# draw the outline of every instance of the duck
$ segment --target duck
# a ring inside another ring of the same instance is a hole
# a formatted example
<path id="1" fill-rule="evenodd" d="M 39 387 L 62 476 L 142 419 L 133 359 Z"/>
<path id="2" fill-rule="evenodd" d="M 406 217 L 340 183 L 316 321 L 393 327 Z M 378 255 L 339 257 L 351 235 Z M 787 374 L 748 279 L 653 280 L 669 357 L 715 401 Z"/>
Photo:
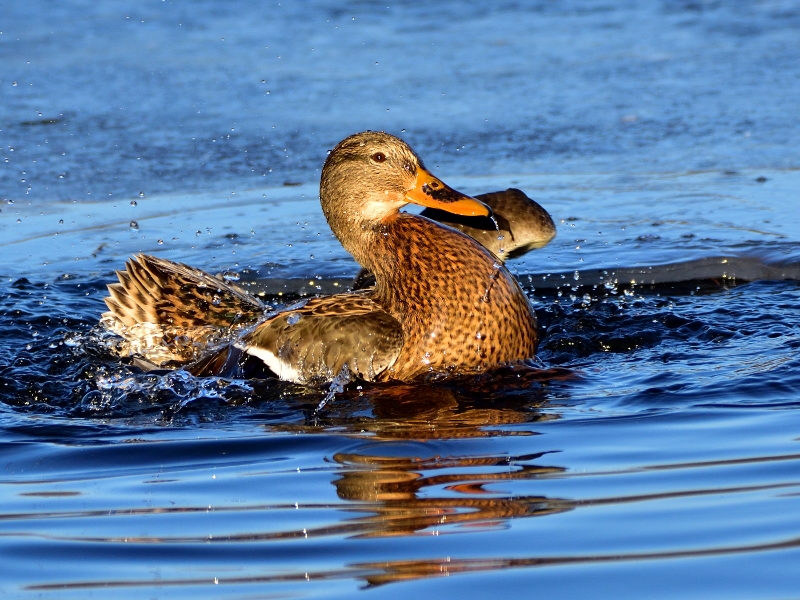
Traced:
<path id="1" fill-rule="evenodd" d="M 452 227 L 470 236 L 490 251 L 499 259 L 504 261 L 521 256 L 532 250 L 543 248 L 556 237 L 556 226 L 549 212 L 521 190 L 514 188 L 509 188 L 505 190 L 485 193 L 474 197 L 488 206 L 492 213 L 491 217 L 472 217 L 453 214 L 437 208 L 427 208 L 422 211 L 421 215 Z"/>
<path id="2" fill-rule="evenodd" d="M 335 237 L 362 267 L 375 275 L 374 287 L 305 300 L 276 312 L 231 282 L 186 265 L 143 254 L 131 258 L 108 287 L 107 312 L 102 315 L 101 325 L 121 338 L 121 351 L 155 365 L 183 368 L 198 376 L 229 375 L 246 363 L 256 362 L 277 378 L 306 385 L 345 380 L 414 382 L 424 377 L 477 374 L 504 365 L 524 362 L 534 358 L 538 339 L 535 313 L 519 284 L 496 255 L 461 230 L 400 209 L 410 203 L 464 217 L 488 218 L 493 214 L 486 203 L 457 191 L 432 174 L 406 142 L 386 132 L 365 131 L 345 138 L 331 150 L 323 166 L 320 184 L 321 209 Z"/>
<path id="3" fill-rule="evenodd" d="M 493 254 L 501 261 L 517 258 L 533 250 L 542 248 L 555 238 L 557 230 L 554 222 L 548 211 L 521 190 L 514 188 L 477 195 L 474 197 L 488 206 L 492 213 L 490 217 L 456 215 L 437 208 L 426 208 L 419 213 L 420 215 L 455 228 L 476 240 Z M 354 278 L 351 289 L 363 289 L 375 285 L 375 277 L 363 267 Z"/>

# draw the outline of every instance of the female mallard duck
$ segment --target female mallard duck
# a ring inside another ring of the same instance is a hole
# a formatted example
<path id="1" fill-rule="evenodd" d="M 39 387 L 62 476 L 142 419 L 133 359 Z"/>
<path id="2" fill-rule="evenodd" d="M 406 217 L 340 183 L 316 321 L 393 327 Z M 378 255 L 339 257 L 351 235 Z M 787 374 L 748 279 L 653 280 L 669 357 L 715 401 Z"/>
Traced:
<path id="1" fill-rule="evenodd" d="M 488 206 L 454 190 L 429 173 L 412 149 L 403 141 L 386 133 L 364 132 L 346 138 L 332 150 L 323 168 L 320 189 L 321 207 L 334 234 L 356 261 L 375 275 L 376 285 L 368 290 L 311 299 L 277 314 L 265 315 L 266 307 L 242 290 L 201 271 L 142 254 L 118 274 L 120 282 L 110 285 L 104 324 L 127 339 L 132 350 L 155 362 L 184 362 L 198 356 L 197 346 L 215 342 L 218 348 L 187 368 L 197 374 L 229 373 L 232 363 L 258 358 L 279 378 L 305 384 L 331 380 L 344 371 L 367 381 L 412 380 L 427 373 L 468 374 L 533 357 L 537 340 L 535 315 L 519 285 L 496 257 L 473 239 L 456 230 L 420 216 L 399 212 L 408 202 L 465 216 L 491 216 Z"/>

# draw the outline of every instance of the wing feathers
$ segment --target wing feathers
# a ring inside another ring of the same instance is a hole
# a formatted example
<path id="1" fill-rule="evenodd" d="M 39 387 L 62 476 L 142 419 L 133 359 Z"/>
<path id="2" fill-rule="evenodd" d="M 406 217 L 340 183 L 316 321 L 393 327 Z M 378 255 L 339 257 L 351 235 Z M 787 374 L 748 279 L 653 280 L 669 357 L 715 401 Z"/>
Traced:
<path id="1" fill-rule="evenodd" d="M 101 323 L 127 340 L 117 350 L 120 355 L 140 355 L 157 365 L 180 363 L 196 359 L 203 353 L 230 341 L 244 327 L 250 326 L 262 319 L 268 307 L 242 289 L 220 279 L 188 266 L 147 255 L 139 255 L 127 262 L 125 271 L 117 271 L 118 282 L 108 285 L 109 296 L 105 301 L 109 311 L 102 316 Z"/>
<path id="2" fill-rule="evenodd" d="M 393 364 L 402 348 L 402 330 L 400 324 L 379 305 L 364 295 L 343 294 L 329 297 L 313 299 L 301 308 L 282 313 L 260 325 L 241 342 L 246 352 L 261 359 L 282 378 L 299 383 L 310 383 L 332 380 L 346 364 L 352 374 L 371 382 Z"/>

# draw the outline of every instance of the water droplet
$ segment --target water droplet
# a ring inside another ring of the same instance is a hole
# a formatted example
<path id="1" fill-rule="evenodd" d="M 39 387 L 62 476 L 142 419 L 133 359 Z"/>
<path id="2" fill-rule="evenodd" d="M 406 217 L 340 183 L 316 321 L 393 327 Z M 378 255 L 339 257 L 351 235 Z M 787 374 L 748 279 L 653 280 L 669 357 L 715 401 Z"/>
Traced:
<path id="1" fill-rule="evenodd" d="M 239 281 L 241 277 L 239 273 L 235 271 L 227 271 L 222 274 L 223 279 L 227 281 Z"/>
<path id="2" fill-rule="evenodd" d="M 287 321 L 288 325 L 293 325 L 297 324 L 300 320 L 302 316 L 298 313 L 293 313 L 287 317 Z"/>
<path id="3" fill-rule="evenodd" d="M 142 190 L 139 194 L 139 197 L 145 197 L 145 194 Z"/>
<path id="4" fill-rule="evenodd" d="M 131 200 L 130 203 L 131 206 L 137 206 L 138 204 L 136 200 Z"/>
<path id="5" fill-rule="evenodd" d="M 21 223 L 21 219 L 18 218 L 16 221 L 16 223 L 19 223 L 17 224 Z"/>
<path id="6" fill-rule="evenodd" d="M 221 302 L 221 300 L 219 296 L 215 295 L 212 297 L 211 304 L 214 306 L 220 306 Z"/>
<path id="7" fill-rule="evenodd" d="M 579 270 L 578 272 L 577 269 L 574 273 L 574 280 L 578 281 L 580 278 Z"/>
<path id="8" fill-rule="evenodd" d="M 495 261 L 492 267 L 492 272 L 489 277 L 489 283 L 481 300 L 485 303 L 489 301 L 489 295 L 497 277 L 499 271 L 502 267 L 502 263 Z"/>
<path id="9" fill-rule="evenodd" d="M 133 231 L 137 231 L 139 230 L 139 226 L 137 222 L 135 221 L 131 221 L 129 225 L 130 229 Z"/>
<path id="10" fill-rule="evenodd" d="M 65 220 L 61 219 L 59 221 L 59 225 L 63 225 L 64 221 Z"/>

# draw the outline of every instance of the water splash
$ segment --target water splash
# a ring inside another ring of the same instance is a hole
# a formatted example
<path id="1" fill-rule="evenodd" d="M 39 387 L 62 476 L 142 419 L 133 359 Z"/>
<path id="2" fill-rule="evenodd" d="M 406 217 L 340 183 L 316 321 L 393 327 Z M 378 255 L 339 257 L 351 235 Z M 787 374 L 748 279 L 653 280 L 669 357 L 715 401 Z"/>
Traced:
<path id="1" fill-rule="evenodd" d="M 138 373 L 127 367 L 108 368 L 104 366 L 97 370 L 94 377 L 95 389 L 88 392 L 82 397 L 78 407 L 80 412 L 99 415 L 130 412 L 132 405 L 138 404 L 140 409 L 148 407 L 166 409 L 172 416 L 193 402 L 204 399 L 214 399 L 230 404 L 239 404 L 252 400 L 254 389 L 252 385 L 246 381 L 212 377 L 198 378 L 183 370 L 177 370 L 164 373 Z"/>
<path id="2" fill-rule="evenodd" d="M 334 399 L 337 394 L 343 393 L 347 385 L 353 380 L 347 363 L 345 363 L 340 371 L 337 375 L 331 382 L 324 398 L 319 403 L 315 411 L 315 414 L 320 412 L 328 403 Z"/>
<path id="3" fill-rule="evenodd" d="M 489 282 L 482 298 L 481 297 L 481 301 L 488 304 L 489 300 L 490 292 L 495 282 L 502 267 L 502 263 L 495 261 L 492 267 L 492 271 L 489 277 Z"/>

